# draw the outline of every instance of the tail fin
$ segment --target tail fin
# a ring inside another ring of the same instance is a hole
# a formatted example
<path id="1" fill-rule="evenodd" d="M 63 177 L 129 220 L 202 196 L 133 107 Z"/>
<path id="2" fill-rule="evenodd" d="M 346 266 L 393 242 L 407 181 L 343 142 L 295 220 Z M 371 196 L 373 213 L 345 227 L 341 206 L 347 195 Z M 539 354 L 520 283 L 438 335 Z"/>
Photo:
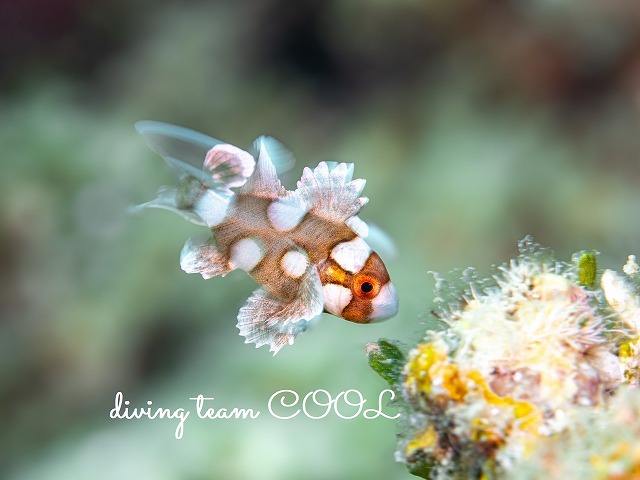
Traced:
<path id="1" fill-rule="evenodd" d="M 253 155 L 239 148 L 190 129 L 156 121 L 140 121 L 135 124 L 136 130 L 141 134 L 150 148 L 163 157 L 180 178 L 179 186 L 172 187 L 162 187 L 154 199 L 133 208 L 134 212 L 143 208 L 160 208 L 172 211 L 193 223 L 210 227 L 218 224 L 225 218 L 230 198 L 234 192 L 230 189 L 242 187 L 255 170 L 256 161 Z M 286 171 L 292 167 L 295 161 L 292 154 L 276 140 L 270 137 L 261 137 L 255 142 L 260 149 L 266 151 L 272 159 L 278 172 Z"/>
<path id="2" fill-rule="evenodd" d="M 255 160 L 251 154 L 231 145 L 223 143 L 211 137 L 189 129 L 165 123 L 152 121 L 143 121 L 135 123 L 135 128 L 143 137 L 150 148 L 163 157 L 180 178 L 179 185 L 170 187 L 162 187 L 153 200 L 133 208 L 134 212 L 143 208 L 159 208 L 173 211 L 192 223 L 211 227 L 220 223 L 226 215 L 229 199 L 233 193 L 230 188 L 242 186 L 255 169 Z"/>
<path id="3" fill-rule="evenodd" d="M 217 226 L 225 218 L 230 199 L 228 196 L 224 196 L 209 188 L 196 178 L 185 174 L 178 185 L 170 187 L 166 186 L 160 188 L 154 199 L 136 206 L 131 209 L 134 213 L 145 208 L 158 208 L 171 211 L 181 216 L 192 223 L 209 227 Z"/>
<path id="4" fill-rule="evenodd" d="M 171 168 L 181 177 L 185 175 L 192 176 L 207 187 L 224 195 L 232 195 L 230 188 L 241 186 L 252 173 L 255 167 L 255 160 L 251 154 L 238 148 L 220 141 L 201 133 L 182 127 L 155 121 L 140 121 L 135 124 L 135 128 L 142 136 L 150 148 L 166 160 Z"/>

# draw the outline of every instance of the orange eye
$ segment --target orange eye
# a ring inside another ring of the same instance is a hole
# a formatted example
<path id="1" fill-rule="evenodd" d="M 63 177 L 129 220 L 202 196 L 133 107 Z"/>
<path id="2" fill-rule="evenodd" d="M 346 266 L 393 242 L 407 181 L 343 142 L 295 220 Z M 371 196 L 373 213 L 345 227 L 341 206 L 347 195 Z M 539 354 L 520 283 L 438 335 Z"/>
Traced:
<path id="1" fill-rule="evenodd" d="M 380 282 L 374 276 L 367 274 L 359 274 L 354 277 L 353 285 L 352 289 L 357 297 L 364 299 L 371 299 L 377 296 L 380 290 Z"/>

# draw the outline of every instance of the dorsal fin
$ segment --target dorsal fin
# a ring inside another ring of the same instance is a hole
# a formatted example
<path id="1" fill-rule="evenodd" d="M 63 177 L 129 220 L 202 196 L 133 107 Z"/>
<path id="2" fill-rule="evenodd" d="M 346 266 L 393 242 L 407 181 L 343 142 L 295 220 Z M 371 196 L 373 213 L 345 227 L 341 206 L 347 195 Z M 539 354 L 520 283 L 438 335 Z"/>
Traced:
<path id="1" fill-rule="evenodd" d="M 292 152 L 276 139 L 269 136 L 259 136 L 254 142 L 254 147 L 258 156 L 263 148 L 266 151 L 277 173 L 281 174 L 290 170 L 295 164 L 295 158 Z"/>
<path id="2" fill-rule="evenodd" d="M 354 164 L 352 163 L 346 163 L 346 173 L 344 177 L 346 182 L 349 182 L 353 180 Z M 326 163 L 329 171 L 330 172 L 332 171 L 340 165 L 340 163 L 335 161 L 327 161 L 323 162 Z"/>
<path id="3" fill-rule="evenodd" d="M 368 199 L 360 196 L 366 181 L 362 179 L 351 180 L 354 166 L 341 163 L 330 170 L 326 162 L 320 162 L 314 170 L 305 167 L 296 191 L 310 206 L 312 211 L 318 215 L 337 222 L 344 221 L 358 213 L 363 206 L 367 203 Z"/>
<path id="4" fill-rule="evenodd" d="M 257 146 L 259 149 L 259 155 L 253 175 L 247 181 L 237 192 L 239 194 L 248 194 L 260 197 L 271 198 L 275 198 L 285 194 L 285 190 L 280 181 L 264 141 L 263 136 L 257 140 Z"/>

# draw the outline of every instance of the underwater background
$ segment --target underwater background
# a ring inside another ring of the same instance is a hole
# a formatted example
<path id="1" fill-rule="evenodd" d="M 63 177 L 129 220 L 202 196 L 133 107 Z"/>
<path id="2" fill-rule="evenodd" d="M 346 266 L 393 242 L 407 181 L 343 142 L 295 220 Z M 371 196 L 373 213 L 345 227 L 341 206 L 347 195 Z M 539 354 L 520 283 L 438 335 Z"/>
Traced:
<path id="1" fill-rule="evenodd" d="M 601 251 L 600 266 L 620 268 L 629 253 L 640 254 L 640 10 L 636 1 L 550 0 L 511 1 L 469 0 L 201 1 L 167 2 L 3 0 L 0 4 L 0 470 L 2 478 L 181 479 L 360 479 L 414 478 L 395 460 L 395 421 L 383 418 L 274 419 L 267 411 L 268 397 L 282 388 L 298 392 L 359 390 L 373 408 L 386 384 L 368 366 L 363 345 L 385 336 L 415 344 L 434 320 L 430 312 L 434 280 L 428 272 L 475 265 L 481 272 L 516 255 L 517 241 L 530 234 L 562 259 L 583 248 Z M 365 218 L 383 228 L 396 243 L 397 256 L 384 259 L 401 299 L 400 315 L 379 325 L 355 325 L 327 314 L 276 356 L 244 343 L 235 326 L 237 312 L 255 286 L 241 271 L 207 281 L 179 270 L 178 255 L 186 239 L 203 231 L 168 212 L 150 211 L 132 217 L 126 207 L 150 199 L 158 186 L 175 182 L 171 172 L 132 129 L 134 121 L 150 118 L 190 127 L 246 149 L 259 134 L 274 135 L 292 150 L 298 162 L 283 182 L 293 188 L 303 168 L 327 159 L 355 163 L 355 177 L 367 179 Z M 262 411 L 256 420 L 187 420 L 182 440 L 174 439 L 175 419 L 114 420 L 108 417 L 118 390 L 135 406 L 188 407 L 196 394 L 214 397 L 212 408 L 244 407 Z"/>

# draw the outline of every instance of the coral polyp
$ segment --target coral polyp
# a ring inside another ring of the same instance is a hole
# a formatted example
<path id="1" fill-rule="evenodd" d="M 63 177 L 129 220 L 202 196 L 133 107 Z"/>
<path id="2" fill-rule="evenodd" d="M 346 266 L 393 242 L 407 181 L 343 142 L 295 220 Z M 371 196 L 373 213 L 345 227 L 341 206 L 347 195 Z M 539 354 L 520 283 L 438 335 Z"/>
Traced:
<path id="1" fill-rule="evenodd" d="M 620 391 L 637 387 L 640 331 L 637 269 L 628 263 L 622 276 L 611 271 L 597 272 L 594 253 L 575 254 L 572 262 L 556 262 L 551 253 L 526 238 L 520 245 L 522 255 L 497 269 L 494 275 L 484 279 L 471 270 L 445 278 L 437 276 L 437 315 L 447 328 L 429 332 L 402 360 L 402 369 L 390 382 L 404 401 L 397 457 L 408 465 L 412 472 L 425 478 L 509 478 L 523 474 L 523 466 L 537 455 L 541 456 L 536 468 L 549 457 L 541 454 L 545 446 L 574 433 L 576 428 L 595 415 L 607 415 L 614 421 L 612 401 Z M 598 464 L 598 471 L 606 471 L 607 456 L 588 465 Z M 639 399 L 640 390 L 623 397 Z M 638 452 L 620 447 L 632 456 Z"/>

